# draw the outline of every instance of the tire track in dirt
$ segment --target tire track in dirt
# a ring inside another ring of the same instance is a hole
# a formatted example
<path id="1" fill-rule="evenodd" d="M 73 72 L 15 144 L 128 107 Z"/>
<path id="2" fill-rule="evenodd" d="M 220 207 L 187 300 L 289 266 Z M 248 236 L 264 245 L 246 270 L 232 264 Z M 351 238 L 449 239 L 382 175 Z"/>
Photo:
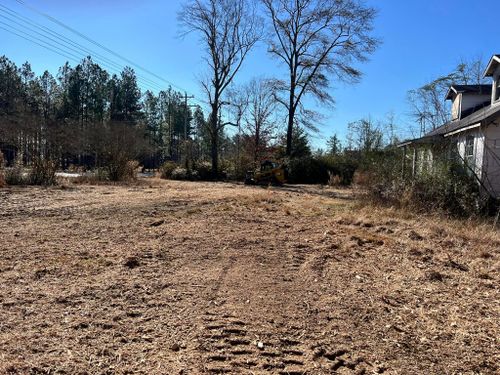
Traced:
<path id="1" fill-rule="evenodd" d="M 274 332 L 266 334 L 267 340 L 255 324 L 243 320 L 233 315 L 224 313 L 224 309 L 210 309 L 203 318 L 203 331 L 200 336 L 202 343 L 199 348 L 203 353 L 203 362 L 199 369 L 202 373 L 214 374 L 233 373 L 231 374 L 252 373 L 301 374 L 309 373 L 306 365 L 308 360 L 305 345 L 301 342 L 282 332 Z"/>
<path id="2" fill-rule="evenodd" d="M 286 274 L 292 275 L 290 289 L 302 292 L 303 308 L 301 317 L 295 317 L 294 321 L 303 322 L 303 330 L 308 333 L 299 336 L 295 334 L 292 342 L 301 346 L 302 361 L 306 369 L 298 368 L 289 372 L 285 370 L 283 374 L 291 373 L 296 374 L 364 374 L 369 369 L 373 369 L 373 365 L 344 345 L 336 347 L 324 334 L 325 330 L 321 326 L 321 320 L 325 318 L 320 313 L 322 307 L 321 296 L 330 293 L 335 293 L 335 290 L 329 289 L 329 277 L 334 274 L 337 267 L 343 267 L 344 257 L 355 259 L 359 256 L 346 250 L 352 242 L 357 243 L 357 238 L 353 239 L 345 229 L 332 223 L 322 223 L 333 230 L 319 233 L 306 230 L 304 236 L 317 238 L 300 243 L 292 243 L 287 248 Z M 375 248 L 381 244 L 368 241 L 365 251 Z"/>
<path id="3" fill-rule="evenodd" d="M 226 264 L 221 270 L 221 271 L 210 292 L 208 297 L 210 300 L 210 302 L 215 301 L 215 298 L 216 299 L 220 289 L 226 278 L 230 269 L 232 268 L 236 261 L 236 257 L 234 256 L 229 256 L 229 258 Z"/>
<path id="4" fill-rule="evenodd" d="M 222 251 L 220 256 L 227 259 L 227 263 L 222 267 L 214 284 L 207 296 L 208 302 L 204 315 L 200 319 L 199 330 L 196 340 L 199 344 L 200 359 L 197 369 L 200 373 L 215 374 L 223 374 L 227 373 L 238 374 L 270 373 L 283 374 L 308 374 L 308 365 L 312 358 L 312 353 L 309 353 L 306 344 L 296 339 L 294 330 L 286 326 L 266 323 L 245 313 L 246 308 L 239 305 L 226 306 L 225 300 L 241 293 L 233 283 L 235 274 L 241 275 L 238 270 L 233 269 L 235 265 L 245 264 L 252 270 L 258 268 L 267 274 L 262 277 L 270 277 L 268 268 L 264 269 L 264 263 L 274 261 L 275 255 L 268 255 L 269 259 L 261 256 L 247 258 L 241 253 L 233 253 L 237 249 L 232 249 L 233 254 L 229 255 L 229 251 Z M 258 290 L 259 293 L 270 292 L 266 290 Z M 232 278 L 227 279 L 232 270 Z M 298 261 L 299 268 L 303 261 Z M 281 303 L 287 303 L 286 298 Z M 258 299 L 254 294 L 252 298 Z M 282 311 L 287 311 L 285 306 Z"/>

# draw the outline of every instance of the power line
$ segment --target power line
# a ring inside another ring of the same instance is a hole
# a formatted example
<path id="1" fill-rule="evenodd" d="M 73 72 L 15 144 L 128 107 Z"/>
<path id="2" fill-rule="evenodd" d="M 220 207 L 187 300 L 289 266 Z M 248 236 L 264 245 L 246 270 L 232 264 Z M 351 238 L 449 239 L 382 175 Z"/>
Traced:
<path id="1" fill-rule="evenodd" d="M 69 53 L 70 56 L 66 55 L 67 51 L 62 51 L 58 48 L 53 45 L 31 35 L 16 29 L 12 30 L 7 28 L 0 25 L 0 29 L 4 30 L 10 33 L 28 41 L 48 50 L 75 62 L 76 64 L 80 63 L 80 57 Z M 157 88 L 151 87 L 150 88 L 155 90 Z M 0 24 L 5 24 L 1 20 Z M 147 84 L 141 83 L 145 86 Z M 21 34 L 15 31 L 21 32 Z M 32 38 L 38 39 L 36 40 L 30 38 Z"/>
<path id="2" fill-rule="evenodd" d="M 12 34 L 29 41 L 44 48 L 49 50 L 66 58 L 70 60 L 76 61 L 78 64 L 78 60 L 76 60 L 62 53 L 51 48 L 41 44 L 27 37 L 21 35 L 15 32 L 4 27 L 0 26 L 0 29 L 2 29 Z"/>
<path id="3" fill-rule="evenodd" d="M 121 68 L 121 66 L 101 55 L 92 50 L 91 50 L 80 44 L 71 40 L 63 35 L 52 30 L 28 18 L 23 16 L 9 8 L 1 4 L 0 3 L 0 8 L 5 8 L 0 10 L 0 11 L 6 13 L 10 16 L 34 27 L 40 30 L 45 33 L 56 37 L 61 40 L 65 43 L 86 51 L 86 53 L 91 54 L 102 59 L 107 61 Z M 8 19 L 12 22 L 19 24 L 18 22 Z M 5 18 L 5 16 L 1 16 Z"/>
<path id="4" fill-rule="evenodd" d="M 11 25 L 0 20 L 0 23 L 4 25 L 9 27 L 14 30 L 30 36 L 34 38 L 35 39 L 48 44 L 46 41 L 30 34 L 25 31 L 19 29 L 14 26 Z M 8 18 L 0 14 L 0 17 L 4 18 L 19 25 L 22 27 L 24 26 Z M 69 47 L 66 48 L 74 52 L 79 53 L 79 51 Z M 45 38 L 53 42 L 58 43 L 57 41 L 49 37 Z M 77 55 L 72 55 L 74 56 L 78 59 L 81 57 Z M 36 34 L 40 36 L 42 35 L 40 34 Z M 56 47 L 54 45 L 50 44 L 54 47 Z M 33 30 L 27 29 L 31 31 Z"/>
<path id="5" fill-rule="evenodd" d="M 13 27 L 1 21 L 0 20 L 0 24 L 7 25 L 10 29 L 0 25 L 0 29 L 2 29 L 8 32 L 21 38 L 31 42 L 41 47 L 51 51 L 77 63 L 80 63 L 81 57 L 60 49 L 56 46 L 32 35 L 23 31 Z M 154 90 L 158 89 L 150 85 L 148 86 Z M 149 85 L 146 83 L 142 82 L 142 85 L 147 86 Z M 25 35 L 21 35 L 21 33 Z"/>
<path id="6" fill-rule="evenodd" d="M 98 57 L 96 60 L 113 72 L 120 71 L 124 67 L 98 54 L 91 50 L 87 49 L 79 44 L 70 40 L 59 34 L 47 28 L 48 32 L 42 29 L 43 32 L 53 34 L 58 40 L 54 39 L 20 23 L 4 15 L 0 14 L 1 17 L 26 29 L 32 32 L 37 36 L 30 34 L 18 29 L 11 25 L 3 23 L 13 29 L 38 40 L 42 42 L 50 45 L 54 48 L 60 48 L 37 37 L 38 36 L 50 40 L 66 50 L 63 52 L 69 53 L 73 56 L 72 60 L 77 57 L 73 53 L 66 51 L 70 50 L 79 54 L 83 52 L 83 56 L 78 56 L 78 60 L 91 54 Z M 138 80 L 143 81 L 145 85 L 156 90 L 164 89 L 159 84 L 149 79 L 145 78 L 140 75 L 137 75 Z M 18 16 L 7 13 L 7 14 L 23 21 L 24 22 L 34 24 L 36 28 L 40 29 L 44 26 L 39 26 L 33 22 L 27 21 Z M 63 41 L 64 43 L 73 45 L 77 47 L 77 49 L 62 44 L 59 40 L 63 38 L 69 40 L 69 42 Z M 0 12 L 6 13 L 5 10 L 0 8 Z M 100 59 L 108 61 L 104 63 L 98 60 Z M 113 67 L 108 64 L 112 64 L 118 68 Z M 0 7 L 7 8 L 2 5 L 0 3 Z"/>
<path id="7" fill-rule="evenodd" d="M 41 47 L 51 51 L 68 59 L 75 62 L 78 65 L 81 61 L 82 57 L 61 49 L 54 45 L 37 37 L 18 29 L 11 26 L 1 21 L 0 23 L 8 27 L 0 26 L 0 28 L 8 32 L 21 38 L 31 42 Z M 143 86 L 153 90 L 159 90 L 159 88 L 145 82 L 141 82 L 140 78 L 137 78 L 139 83 Z M 25 34 L 21 35 L 20 33 Z"/>
<path id="8" fill-rule="evenodd" d="M 62 41 L 62 43 L 29 27 L 23 26 L 37 35 L 57 43 L 60 47 L 54 45 L 28 33 L 17 30 L 30 37 L 22 36 L 17 33 L 2 27 L 2 29 L 69 59 L 78 62 L 79 57 L 68 58 L 67 54 L 77 56 L 66 50 L 69 49 L 78 53 L 84 53 L 85 56 L 93 55 L 96 61 L 107 67 L 113 72 L 117 69 L 108 65 L 111 64 L 123 70 L 123 66 L 85 46 L 47 27 L 36 22 L 5 6 L 0 4 L 0 7 L 5 8 L 0 10 L 12 17 L 28 24 L 32 26 L 46 34 L 53 36 Z M 16 0 L 16 2 L 27 8 L 32 12 L 42 16 L 52 22 L 67 30 L 109 53 L 133 66 L 181 91 L 187 92 L 183 88 L 167 80 L 138 64 L 103 45 L 55 18 L 33 7 L 22 0 Z M 146 87 L 161 91 L 163 87 L 154 81 L 137 74 L 136 75 L 137 79 Z M 211 103 L 192 97 L 196 102 L 208 105 Z M 38 40 L 50 47 L 41 44 L 30 38 Z M 20 23 L 9 19 L 9 21 L 21 25 Z M 12 25 L 7 26 L 15 29 Z"/>
<path id="9" fill-rule="evenodd" d="M 16 0 L 17 2 L 31 11 L 42 16 L 52 22 L 95 45 L 116 57 L 141 70 L 160 80 L 181 91 L 187 91 L 179 86 L 165 79 L 146 68 L 138 64 L 116 52 L 110 49 L 105 46 L 73 28 L 53 17 L 39 10 L 28 4 L 22 0 Z"/>
<path id="10" fill-rule="evenodd" d="M 10 28 L 10 30 L 14 30 L 14 32 L 20 33 L 32 38 L 38 41 L 38 43 L 43 43 L 53 48 L 60 50 L 58 47 L 42 39 L 32 35 L 11 25 L 0 20 L 0 24 Z M 72 59 L 76 59 L 76 60 L 80 59 L 80 56 L 75 55 L 70 52 L 66 51 L 64 51 L 64 52 L 72 57 Z M 20 34 L 15 34 L 18 35 Z"/>

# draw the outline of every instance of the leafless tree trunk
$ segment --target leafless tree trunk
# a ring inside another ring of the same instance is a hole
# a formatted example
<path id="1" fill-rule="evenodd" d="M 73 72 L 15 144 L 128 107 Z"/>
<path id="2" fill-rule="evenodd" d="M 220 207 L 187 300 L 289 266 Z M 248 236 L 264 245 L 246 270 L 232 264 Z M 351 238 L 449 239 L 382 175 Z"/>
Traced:
<path id="1" fill-rule="evenodd" d="M 269 81 L 258 79 L 253 79 L 247 87 L 248 102 L 249 102 L 248 114 L 246 117 L 246 125 L 245 127 L 253 141 L 253 161 L 256 165 L 258 160 L 262 155 L 262 152 L 266 145 L 272 133 L 275 129 L 275 124 L 270 120 L 276 106 L 276 102 L 274 99 L 272 87 Z"/>
<path id="2" fill-rule="evenodd" d="M 206 55 L 205 59 L 209 67 L 209 78 L 201 82 L 208 98 L 211 110 L 208 123 L 211 145 L 212 172 L 215 177 L 218 173 L 218 142 L 220 134 L 224 127 L 232 123 L 219 121 L 219 115 L 222 104 L 222 95 L 234 79 L 249 52 L 258 40 L 261 33 L 260 27 L 261 23 L 254 10 L 246 0 L 190 0 L 183 8 L 179 16 L 181 24 L 184 28 L 184 34 L 196 32 L 200 35 L 200 39 L 205 48 Z"/>
<path id="3" fill-rule="evenodd" d="M 273 37 L 269 41 L 269 52 L 284 62 L 288 70 L 289 79 L 283 81 L 279 80 L 275 81 L 277 90 L 289 93 L 285 98 L 277 96 L 277 100 L 286 107 L 288 114 L 286 156 L 290 156 L 292 152 L 292 134 L 297 114 L 304 96 L 310 94 L 325 104 L 333 104 L 333 99 L 327 91 L 330 86 L 329 76 L 335 76 L 340 80 L 353 82 L 360 78 L 361 73 L 352 65 L 357 61 L 364 61 L 376 48 L 378 41 L 370 35 L 373 28 L 373 21 L 376 13 L 373 8 L 366 7 L 359 0 L 262 0 L 270 20 Z"/>

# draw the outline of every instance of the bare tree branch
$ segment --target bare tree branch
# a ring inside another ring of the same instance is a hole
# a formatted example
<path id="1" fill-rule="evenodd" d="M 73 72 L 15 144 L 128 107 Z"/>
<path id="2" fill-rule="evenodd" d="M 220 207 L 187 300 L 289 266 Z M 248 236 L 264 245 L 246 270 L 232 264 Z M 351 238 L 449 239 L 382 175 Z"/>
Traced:
<path id="1" fill-rule="evenodd" d="M 251 50 L 260 38 L 262 25 L 261 20 L 257 15 L 254 3 L 246 0 L 191 0 L 185 4 L 179 16 L 180 23 L 184 28 L 182 35 L 194 32 L 200 34 L 200 42 L 204 46 L 207 60 L 210 71 L 210 84 L 202 81 L 202 86 L 207 95 L 211 108 L 209 122 L 211 139 L 212 171 L 215 176 L 218 172 L 218 139 L 223 128 L 232 123 L 220 121 L 220 113 L 222 96 L 240 70 L 243 63 Z"/>
<path id="2" fill-rule="evenodd" d="M 276 85 L 276 99 L 288 109 L 287 145 L 286 155 L 291 156 L 292 136 L 296 113 L 304 96 L 310 94 L 324 104 L 333 104 L 333 99 L 328 92 L 330 81 L 328 77 L 334 75 L 339 81 L 356 82 L 362 74 L 352 66 L 355 62 L 364 61 L 376 48 L 379 41 L 371 35 L 375 13 L 373 8 L 365 7 L 361 0 L 262 0 L 270 20 L 272 36 L 269 41 L 269 52 L 284 62 L 288 70 L 289 80 L 287 85 Z M 280 92 L 287 95 L 287 98 L 278 98 Z"/>

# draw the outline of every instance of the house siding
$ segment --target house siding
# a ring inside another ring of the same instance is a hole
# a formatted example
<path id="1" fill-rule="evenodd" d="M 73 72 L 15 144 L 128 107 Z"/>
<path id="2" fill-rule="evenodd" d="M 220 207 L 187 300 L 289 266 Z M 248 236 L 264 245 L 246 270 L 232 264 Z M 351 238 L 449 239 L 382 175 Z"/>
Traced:
<path id="1" fill-rule="evenodd" d="M 489 101 L 491 97 L 488 93 L 487 95 L 462 95 L 462 99 L 460 111 L 462 113 L 467 110 Z"/>
<path id="2" fill-rule="evenodd" d="M 496 100 L 498 87 L 498 80 L 500 80 L 500 65 L 499 65 L 496 70 L 493 74 L 493 88 L 492 92 L 491 101 L 493 105 L 498 105 L 500 104 L 500 100 Z"/>
<path id="3" fill-rule="evenodd" d="M 416 154 L 417 160 L 416 159 L 417 164 L 417 168 L 416 172 L 419 173 L 427 172 L 432 170 L 433 164 L 433 154 L 431 149 L 427 147 L 422 147 L 417 150 L 417 156 Z"/>
<path id="4" fill-rule="evenodd" d="M 478 178 L 481 179 L 483 174 L 483 168 L 484 146 L 485 136 L 481 129 L 473 129 L 471 130 L 462 132 L 455 136 L 456 138 L 457 146 L 459 154 L 462 160 L 466 160 L 466 141 L 468 136 L 473 136 L 474 140 L 473 165 L 470 166 Z"/>
<path id="5" fill-rule="evenodd" d="M 451 107 L 452 116 L 452 120 L 456 120 L 459 119 L 460 115 L 460 105 L 462 98 L 462 94 L 457 94 L 459 95 L 456 95 L 452 103 L 452 109 Z"/>
<path id="6" fill-rule="evenodd" d="M 500 198 L 500 125 L 496 124 L 491 124 L 484 129 L 484 156 L 482 169 L 484 170 L 483 183 L 493 196 Z"/>

